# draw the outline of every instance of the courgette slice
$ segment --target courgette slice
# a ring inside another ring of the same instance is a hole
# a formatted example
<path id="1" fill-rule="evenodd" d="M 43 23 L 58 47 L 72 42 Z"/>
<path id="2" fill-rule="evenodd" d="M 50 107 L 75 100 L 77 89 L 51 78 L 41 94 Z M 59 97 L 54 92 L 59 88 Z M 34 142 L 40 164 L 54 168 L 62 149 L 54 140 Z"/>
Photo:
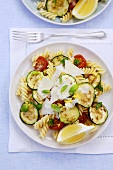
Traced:
<path id="1" fill-rule="evenodd" d="M 41 80 L 43 76 L 43 73 L 39 71 L 34 70 L 30 72 L 29 72 L 27 76 L 27 84 L 29 88 L 33 90 L 37 90 L 38 88 L 38 84 L 39 80 Z"/>
<path id="2" fill-rule="evenodd" d="M 70 124 L 76 122 L 78 119 L 80 115 L 78 108 L 76 106 L 68 110 L 62 111 L 59 113 L 60 121 L 66 124 Z"/>
<path id="3" fill-rule="evenodd" d="M 42 99 L 41 101 L 38 95 L 37 90 L 33 90 L 32 97 L 33 95 L 33 99 L 38 103 L 41 104 L 43 103 Z"/>
<path id="4" fill-rule="evenodd" d="M 69 5 L 69 4 L 68 0 L 47 0 L 46 3 L 46 7 L 47 11 L 52 13 L 60 17 L 64 16 L 68 11 Z"/>
<path id="5" fill-rule="evenodd" d="M 21 107 L 20 110 L 20 118 L 22 121 L 23 122 L 28 125 L 32 125 L 33 124 L 37 121 L 39 117 L 39 113 L 37 108 L 34 103 L 30 102 L 24 102 Z"/>
<path id="6" fill-rule="evenodd" d="M 90 76 L 89 74 L 88 80 L 89 78 L 89 83 L 91 83 L 92 84 L 94 88 L 101 82 L 101 76 L 102 75 L 98 74 L 96 76 L 91 74 Z"/>
<path id="7" fill-rule="evenodd" d="M 93 103 L 93 104 L 89 109 L 89 116 L 91 120 L 94 124 L 99 125 L 103 124 L 106 120 L 108 116 L 108 112 L 106 108 L 102 103 L 100 106 L 101 107 L 96 107 L 99 106 L 99 105 L 101 102 L 97 103 Z"/>
<path id="8" fill-rule="evenodd" d="M 79 84 L 79 86 L 75 93 L 74 92 L 73 98 L 78 99 L 78 104 L 79 104 L 85 107 L 90 107 L 92 104 L 95 98 L 95 91 L 93 86 L 89 83 L 83 83 Z"/>
<path id="9" fill-rule="evenodd" d="M 61 64 L 61 62 L 64 66 L 65 64 L 65 60 L 69 60 L 67 59 L 69 58 L 63 55 L 57 55 L 59 56 L 55 56 L 52 60 L 52 64 L 53 62 L 54 66 L 57 66 Z"/>
<path id="10" fill-rule="evenodd" d="M 63 76 L 62 74 L 56 82 L 56 86 L 60 89 L 59 95 L 59 99 L 63 100 L 72 95 L 72 92 L 73 88 L 71 91 L 71 89 L 75 84 L 76 86 L 76 82 L 75 78 L 70 75 L 66 74 L 63 74 Z"/>

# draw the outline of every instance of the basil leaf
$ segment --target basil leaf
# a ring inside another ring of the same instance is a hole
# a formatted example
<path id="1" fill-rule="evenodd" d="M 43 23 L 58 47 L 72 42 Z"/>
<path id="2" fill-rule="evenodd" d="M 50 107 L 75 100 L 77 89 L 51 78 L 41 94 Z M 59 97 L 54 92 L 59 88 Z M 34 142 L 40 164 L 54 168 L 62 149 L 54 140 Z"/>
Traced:
<path id="1" fill-rule="evenodd" d="M 60 84 L 62 84 L 62 76 L 60 76 L 59 79 Z"/>
<path id="2" fill-rule="evenodd" d="M 60 108 L 55 104 L 51 104 L 51 108 L 56 112 L 60 112 Z"/>
<path id="3" fill-rule="evenodd" d="M 78 84 L 74 84 L 70 89 L 69 92 L 72 96 L 74 93 L 78 88 Z"/>
<path id="4" fill-rule="evenodd" d="M 74 63 L 77 67 L 79 65 L 81 61 L 80 60 L 76 58 L 74 61 Z"/>
<path id="5" fill-rule="evenodd" d="M 50 93 L 50 90 L 42 90 L 42 93 L 46 93 L 44 94 Z"/>
<path id="6" fill-rule="evenodd" d="M 58 0 L 54 0 L 55 5 L 56 5 L 56 1 Z"/>
<path id="7" fill-rule="evenodd" d="M 97 89 L 103 92 L 103 87 L 100 82 L 96 87 L 96 89 Z"/>
<path id="8" fill-rule="evenodd" d="M 98 102 L 96 105 L 96 110 L 98 110 L 101 106 L 102 108 L 102 102 Z"/>
<path id="9" fill-rule="evenodd" d="M 65 91 L 67 89 L 68 85 L 64 85 L 61 89 L 61 93 Z"/>
<path id="10" fill-rule="evenodd" d="M 60 62 L 64 65 L 62 66 L 65 66 L 65 60 L 68 60 L 68 57 L 63 58 Z"/>
<path id="11" fill-rule="evenodd" d="M 53 126 L 54 122 L 54 120 L 53 119 L 49 119 L 49 123 L 48 121 L 49 126 Z"/>
<path id="12" fill-rule="evenodd" d="M 29 108 L 28 104 L 24 103 L 21 107 L 20 111 L 22 112 L 26 112 L 30 109 Z"/>
<path id="13" fill-rule="evenodd" d="M 40 73 L 38 71 L 34 71 L 33 70 L 32 75 L 38 75 Z"/>
<path id="14" fill-rule="evenodd" d="M 37 105 L 36 106 L 39 111 L 42 107 L 42 104 L 39 104 Z"/>

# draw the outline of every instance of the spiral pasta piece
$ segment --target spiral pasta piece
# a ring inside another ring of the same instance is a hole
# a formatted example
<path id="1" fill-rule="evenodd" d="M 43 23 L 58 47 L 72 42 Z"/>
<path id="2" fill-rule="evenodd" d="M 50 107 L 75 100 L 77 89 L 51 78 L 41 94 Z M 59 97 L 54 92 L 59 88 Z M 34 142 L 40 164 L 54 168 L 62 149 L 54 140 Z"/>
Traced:
<path id="1" fill-rule="evenodd" d="M 16 95 L 20 97 L 22 101 L 29 101 L 33 100 L 32 95 L 32 91 L 31 90 L 27 85 L 26 78 L 22 77 L 20 80 L 20 82 L 16 92 Z"/>
<path id="2" fill-rule="evenodd" d="M 41 128 L 39 137 L 43 139 L 45 138 L 48 130 L 49 130 L 49 126 L 47 122 L 42 128 Z"/>
<path id="3" fill-rule="evenodd" d="M 43 54 L 42 52 L 42 56 L 45 58 L 49 58 L 50 54 L 50 52 L 47 48 L 44 52 Z"/>
<path id="4" fill-rule="evenodd" d="M 57 15 L 56 15 L 52 13 L 47 11 L 48 10 L 41 9 L 40 12 L 41 15 L 49 19 L 54 20 L 55 20 Z"/>
<path id="5" fill-rule="evenodd" d="M 54 131 L 52 135 L 55 141 L 56 140 L 57 140 L 58 135 L 59 131 L 55 131 L 55 133 Z"/>
<path id="6" fill-rule="evenodd" d="M 78 84 L 82 83 L 89 82 L 88 78 L 84 78 L 83 75 L 78 75 L 80 76 L 76 76 L 75 78 Z"/>
<path id="7" fill-rule="evenodd" d="M 50 116 L 46 115 L 44 116 L 38 121 L 34 124 L 34 128 L 39 130 L 40 129 L 49 121 L 49 117 Z"/>
<path id="8" fill-rule="evenodd" d="M 101 84 L 103 88 L 103 93 L 107 92 L 107 91 L 111 90 L 111 86 L 108 84 L 103 83 L 105 82 L 101 82 Z"/>
<path id="9" fill-rule="evenodd" d="M 67 11 L 67 15 L 66 13 L 62 18 L 60 18 L 61 21 L 65 23 L 71 19 L 72 17 L 72 12 L 70 11 L 68 13 Z"/>
<path id="10" fill-rule="evenodd" d="M 87 64 L 87 67 L 94 68 L 96 71 L 97 72 L 101 74 L 104 74 L 105 72 L 105 70 L 99 65 L 95 62 L 91 62 L 89 59 L 86 64 Z"/>
<path id="11" fill-rule="evenodd" d="M 92 67 L 92 68 L 85 67 L 81 69 L 84 73 L 85 74 L 92 74 L 97 75 L 96 69 Z"/>
<path id="12" fill-rule="evenodd" d="M 74 59 L 73 56 L 73 49 L 69 48 L 67 51 L 67 55 L 66 55 L 70 60 L 73 64 Z"/>
<path id="13" fill-rule="evenodd" d="M 55 57 L 60 55 L 64 55 L 64 51 L 62 50 L 58 50 L 60 51 L 52 52 L 51 51 L 50 56 L 49 59 L 51 60 Z"/>
<path id="14" fill-rule="evenodd" d="M 83 107 L 82 105 L 78 104 L 77 106 L 81 115 L 82 115 L 83 112 L 87 114 L 88 114 L 88 108 Z"/>
<path id="15" fill-rule="evenodd" d="M 45 2 L 38 2 L 37 5 L 37 9 L 40 9 L 45 7 Z"/>
<path id="16" fill-rule="evenodd" d="M 51 78 L 54 72 L 53 63 L 49 61 L 47 72 L 49 78 Z"/>

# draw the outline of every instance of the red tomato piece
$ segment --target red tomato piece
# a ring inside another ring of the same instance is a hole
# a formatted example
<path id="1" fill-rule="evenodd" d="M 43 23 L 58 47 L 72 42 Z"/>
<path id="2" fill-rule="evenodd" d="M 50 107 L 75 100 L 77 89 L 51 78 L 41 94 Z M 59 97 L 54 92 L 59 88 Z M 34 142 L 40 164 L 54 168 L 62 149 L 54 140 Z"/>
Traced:
<path id="1" fill-rule="evenodd" d="M 60 99 L 56 101 L 52 104 L 58 104 L 58 103 L 64 106 L 65 104 L 64 100 L 60 100 Z"/>
<path id="2" fill-rule="evenodd" d="M 71 0 L 71 2 L 69 4 L 69 11 L 73 11 L 71 10 L 75 7 L 76 3 L 76 0 Z"/>
<path id="3" fill-rule="evenodd" d="M 49 128 L 53 130 L 58 130 L 62 129 L 65 125 L 63 122 L 59 122 L 61 121 L 57 118 L 54 118 L 53 121 L 53 125 L 49 125 Z"/>
<path id="4" fill-rule="evenodd" d="M 81 68 L 86 67 L 86 59 L 80 54 L 78 54 L 74 56 L 75 60 L 74 58 L 74 63 L 77 67 Z"/>
<path id="5" fill-rule="evenodd" d="M 36 63 L 34 67 L 34 68 L 39 71 L 43 71 L 47 68 L 48 64 L 48 61 L 43 57 L 41 56 L 40 55 L 36 61 Z"/>

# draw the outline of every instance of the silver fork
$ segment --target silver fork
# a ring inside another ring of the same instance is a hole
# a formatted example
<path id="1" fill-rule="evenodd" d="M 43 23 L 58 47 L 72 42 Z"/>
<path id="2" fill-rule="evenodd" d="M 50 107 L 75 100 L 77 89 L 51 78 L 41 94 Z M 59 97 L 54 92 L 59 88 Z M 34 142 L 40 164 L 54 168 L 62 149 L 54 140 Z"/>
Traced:
<path id="1" fill-rule="evenodd" d="M 28 32 L 24 31 L 26 32 L 22 31 L 13 31 L 13 35 L 12 35 L 14 40 L 23 41 L 29 43 L 38 43 L 42 41 L 51 37 L 62 36 L 72 36 L 76 38 L 83 38 L 98 39 L 102 39 L 106 38 L 107 35 L 106 34 L 104 31 L 93 32 L 89 33 L 75 33 L 77 34 L 65 33 L 53 34 L 49 34 L 47 35 L 41 32 Z"/>

